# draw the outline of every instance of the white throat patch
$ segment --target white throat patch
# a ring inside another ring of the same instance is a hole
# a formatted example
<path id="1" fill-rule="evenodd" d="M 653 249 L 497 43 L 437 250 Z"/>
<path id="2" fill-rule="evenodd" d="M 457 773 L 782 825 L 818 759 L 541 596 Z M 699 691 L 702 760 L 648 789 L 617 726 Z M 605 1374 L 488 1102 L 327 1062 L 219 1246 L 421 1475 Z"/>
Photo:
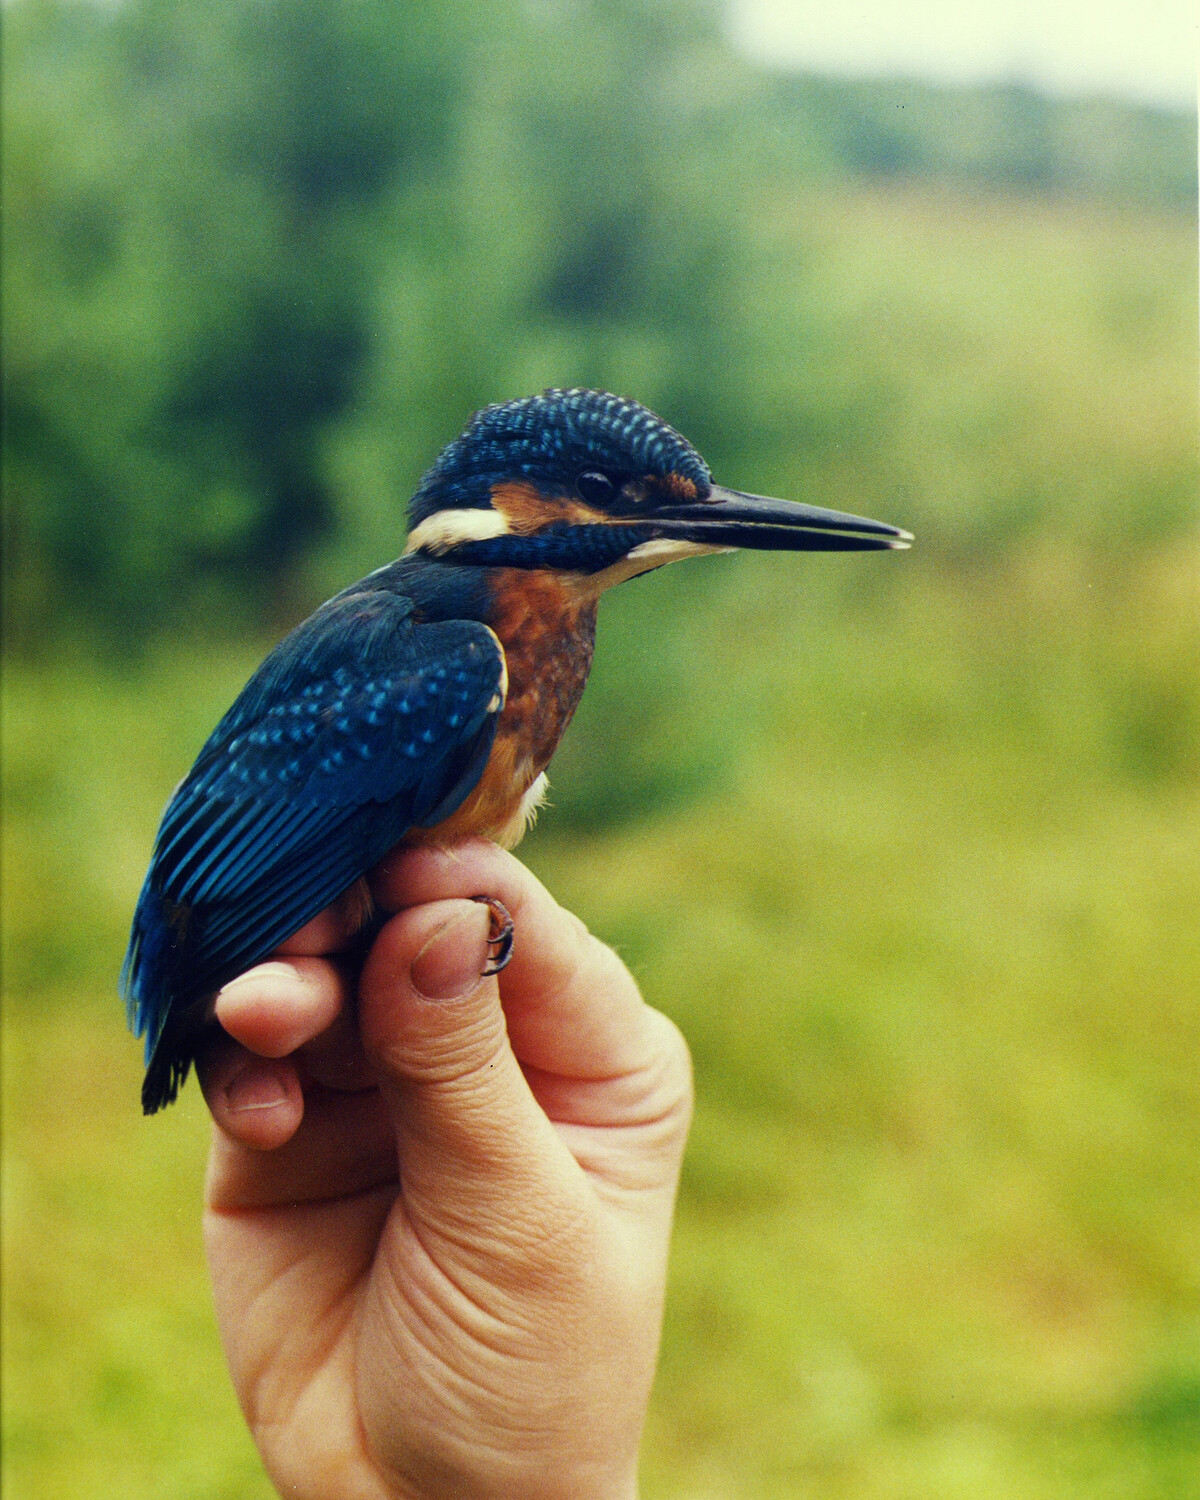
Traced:
<path id="1" fill-rule="evenodd" d="M 608 588 L 646 572 L 674 562 L 690 558 L 733 551 L 735 548 L 669 538 L 659 538 L 636 545 L 630 552 L 602 571 L 581 576 L 578 586 L 580 594 L 590 597 L 597 596 Z"/>

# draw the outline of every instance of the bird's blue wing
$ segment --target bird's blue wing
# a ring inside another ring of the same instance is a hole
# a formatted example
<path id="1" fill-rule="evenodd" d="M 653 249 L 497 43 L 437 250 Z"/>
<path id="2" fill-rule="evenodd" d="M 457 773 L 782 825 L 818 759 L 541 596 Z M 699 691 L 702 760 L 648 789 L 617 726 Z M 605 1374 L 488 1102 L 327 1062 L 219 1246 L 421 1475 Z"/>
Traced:
<path id="1" fill-rule="evenodd" d="M 491 724 L 502 704 L 503 656 L 498 640 L 485 626 L 465 621 L 414 623 L 408 601 L 383 593 L 349 597 L 319 612 L 264 664 L 207 744 L 164 815 L 153 856 L 160 890 L 172 901 L 191 904 L 236 896 L 261 881 L 264 858 L 274 867 L 346 823 L 345 810 L 400 801 L 405 827 L 427 823 L 453 810 L 442 806 L 449 795 L 471 790 L 461 784 L 461 753 Z"/>
<path id="2" fill-rule="evenodd" d="M 214 732 L 163 816 L 122 976 L 132 1024 L 152 1051 L 171 1009 L 182 1007 L 264 956 L 338 896 L 414 826 L 430 826 L 452 813 L 475 786 L 487 760 L 503 700 L 505 669 L 501 644 L 487 627 L 471 621 L 422 622 L 414 617 L 411 602 L 392 593 L 366 591 L 334 599 L 272 652 Z"/>

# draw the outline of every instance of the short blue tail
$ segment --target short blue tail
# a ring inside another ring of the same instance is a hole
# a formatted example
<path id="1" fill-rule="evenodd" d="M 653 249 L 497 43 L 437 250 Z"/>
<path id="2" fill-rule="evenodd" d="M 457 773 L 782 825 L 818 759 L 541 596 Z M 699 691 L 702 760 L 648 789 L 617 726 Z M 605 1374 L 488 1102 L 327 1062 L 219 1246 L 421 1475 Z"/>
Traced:
<path id="1" fill-rule="evenodd" d="M 137 904 L 129 944 L 120 975 L 120 989 L 125 1001 L 129 1028 L 144 1041 L 147 1072 L 142 1093 L 143 1108 L 148 1114 L 173 1101 L 188 1069 L 188 1058 L 181 1059 L 165 1035 L 172 1006 L 173 970 L 177 949 L 162 898 L 153 887 L 148 874 Z"/>

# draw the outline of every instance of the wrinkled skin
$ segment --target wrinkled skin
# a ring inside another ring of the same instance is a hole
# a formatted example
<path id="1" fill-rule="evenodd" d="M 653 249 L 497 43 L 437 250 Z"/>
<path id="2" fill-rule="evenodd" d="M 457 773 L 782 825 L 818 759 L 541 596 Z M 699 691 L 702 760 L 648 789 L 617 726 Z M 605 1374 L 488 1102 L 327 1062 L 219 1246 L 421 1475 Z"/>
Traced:
<path id="1" fill-rule="evenodd" d="M 268 1472 L 283 1495 L 300 1500 L 451 1496 L 584 1499 L 635 1496 L 637 1452 L 656 1359 L 674 1193 L 691 1108 L 688 1053 L 674 1025 L 644 1004 L 626 968 L 510 856 L 475 841 L 450 851 L 412 850 L 396 854 L 372 877 L 376 902 L 395 913 L 370 950 L 353 998 L 338 954 L 349 923 L 332 907 L 287 943 L 280 956 L 226 986 L 217 1003 L 225 1038 L 202 1063 L 202 1083 L 216 1124 L 207 1185 L 206 1237 L 221 1331 L 239 1399 Z M 484 893 L 501 899 L 517 923 L 514 959 L 497 978 L 479 978 L 487 960 L 488 908 L 466 899 Z"/>

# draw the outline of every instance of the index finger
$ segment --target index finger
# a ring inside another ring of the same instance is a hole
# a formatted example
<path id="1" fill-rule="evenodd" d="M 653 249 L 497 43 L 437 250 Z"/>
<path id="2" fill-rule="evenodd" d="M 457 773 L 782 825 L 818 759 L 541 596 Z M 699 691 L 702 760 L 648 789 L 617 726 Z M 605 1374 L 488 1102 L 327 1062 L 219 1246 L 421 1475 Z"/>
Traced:
<path id="1" fill-rule="evenodd" d="M 516 926 L 512 960 L 498 977 L 513 1052 L 524 1065 L 559 1076 L 588 1080 L 620 1076 L 646 1066 L 656 1051 L 655 1013 L 646 1006 L 631 975 L 613 950 L 591 935 L 579 919 L 559 905 L 540 882 L 512 855 L 483 840 L 472 840 L 449 849 L 421 847 L 396 851 L 372 876 L 372 891 L 379 906 L 392 911 L 436 900 L 487 895 L 499 899 L 508 909 Z"/>

